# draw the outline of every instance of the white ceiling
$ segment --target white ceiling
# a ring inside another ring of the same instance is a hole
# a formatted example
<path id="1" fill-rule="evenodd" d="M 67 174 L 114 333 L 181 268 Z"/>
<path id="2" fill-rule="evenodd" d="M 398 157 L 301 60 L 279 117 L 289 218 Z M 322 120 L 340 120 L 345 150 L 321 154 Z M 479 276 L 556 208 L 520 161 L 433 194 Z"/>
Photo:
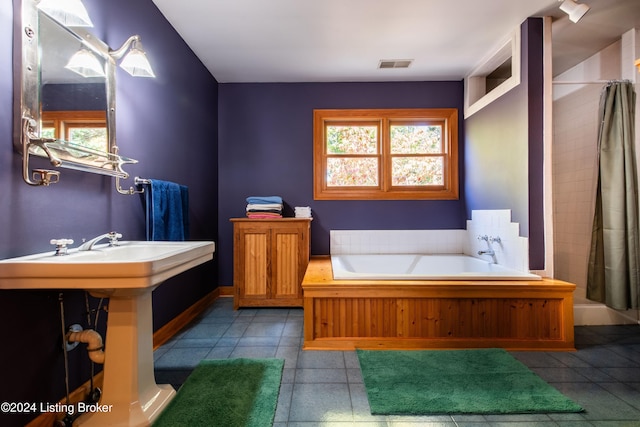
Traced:
<path id="1" fill-rule="evenodd" d="M 629 28 L 640 28 L 640 0 L 581 0 L 593 8 L 579 23 L 573 25 L 559 9 L 557 0 L 270 0 L 152 0 L 163 14 L 219 82 L 301 82 L 458 80 L 463 78 L 506 40 L 511 32 L 530 16 L 554 16 L 554 75 L 607 46 Z M 414 63 L 407 69 L 377 69 L 379 60 L 411 59 Z"/>

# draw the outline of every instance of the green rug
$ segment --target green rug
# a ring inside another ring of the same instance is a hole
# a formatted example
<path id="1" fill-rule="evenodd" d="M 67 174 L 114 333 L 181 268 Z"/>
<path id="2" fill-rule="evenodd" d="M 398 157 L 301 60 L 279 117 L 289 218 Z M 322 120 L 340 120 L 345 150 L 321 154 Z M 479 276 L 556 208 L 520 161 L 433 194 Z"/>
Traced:
<path id="1" fill-rule="evenodd" d="M 275 414 L 284 363 L 282 359 L 224 359 L 220 360 L 202 360 L 180 388 L 174 398 L 153 424 L 154 427 L 191 427 L 210 426 L 233 427 L 259 427 L 272 426 Z"/>
<path id="2" fill-rule="evenodd" d="M 400 351 L 357 350 L 372 415 L 490 414 L 573 412 L 582 412 L 582 408 L 548 384 L 503 349 L 481 349 L 477 350 Z"/>

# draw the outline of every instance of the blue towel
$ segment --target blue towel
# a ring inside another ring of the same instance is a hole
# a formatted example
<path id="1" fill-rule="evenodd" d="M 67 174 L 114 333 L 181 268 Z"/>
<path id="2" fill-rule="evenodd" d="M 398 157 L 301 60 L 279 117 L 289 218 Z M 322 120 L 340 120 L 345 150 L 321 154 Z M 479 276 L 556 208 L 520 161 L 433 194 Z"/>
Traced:
<path id="1" fill-rule="evenodd" d="M 249 196 L 251 197 L 247 197 L 246 202 L 249 204 L 282 204 L 283 202 L 282 198 L 279 196 Z"/>
<path id="2" fill-rule="evenodd" d="M 189 232 L 188 191 L 188 187 L 176 183 L 152 179 L 150 189 L 150 193 L 151 204 L 147 204 L 149 227 L 147 239 L 155 241 L 183 241 L 188 239 Z"/>

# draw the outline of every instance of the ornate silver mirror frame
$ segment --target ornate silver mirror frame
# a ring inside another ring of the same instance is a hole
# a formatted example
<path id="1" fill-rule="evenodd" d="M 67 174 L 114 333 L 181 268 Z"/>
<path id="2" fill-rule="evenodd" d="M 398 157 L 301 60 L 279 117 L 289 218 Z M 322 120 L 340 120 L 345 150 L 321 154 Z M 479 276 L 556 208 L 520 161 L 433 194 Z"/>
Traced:
<path id="1" fill-rule="evenodd" d="M 133 194 L 133 188 L 124 191 L 120 189 L 119 180 L 130 176 L 121 168 L 125 164 L 137 163 L 137 161 L 119 155 L 115 139 L 115 120 L 116 102 L 115 98 L 116 68 L 116 60 L 121 58 L 133 43 L 139 41 L 139 36 L 133 36 L 119 49 L 115 51 L 83 27 L 65 27 L 52 20 L 51 22 L 77 39 L 78 45 L 90 51 L 104 62 L 105 83 L 107 142 L 108 151 L 100 151 L 71 142 L 42 136 L 42 45 L 40 26 L 44 19 L 50 19 L 37 9 L 38 0 L 22 0 L 21 4 L 15 11 L 14 30 L 14 148 L 23 158 L 23 179 L 27 184 L 37 186 L 58 182 L 60 171 L 46 169 L 30 169 L 29 163 L 32 156 L 47 158 L 53 168 L 63 167 L 115 177 L 118 191 L 125 194 Z"/>

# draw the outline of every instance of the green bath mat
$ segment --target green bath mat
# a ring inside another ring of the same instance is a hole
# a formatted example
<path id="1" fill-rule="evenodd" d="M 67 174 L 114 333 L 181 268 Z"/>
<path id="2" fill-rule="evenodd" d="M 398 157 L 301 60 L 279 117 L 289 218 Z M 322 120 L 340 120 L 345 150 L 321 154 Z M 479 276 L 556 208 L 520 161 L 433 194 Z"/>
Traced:
<path id="1" fill-rule="evenodd" d="M 272 426 L 275 414 L 284 363 L 282 359 L 221 359 L 221 360 L 202 360 L 179 390 L 174 398 L 153 424 L 154 427 L 198 427 L 202 426 L 239 427 L 259 427 Z"/>
<path id="2" fill-rule="evenodd" d="M 492 414 L 575 412 L 582 412 L 582 408 L 548 384 L 503 349 L 480 349 L 476 350 L 402 351 L 357 350 L 372 415 Z"/>

